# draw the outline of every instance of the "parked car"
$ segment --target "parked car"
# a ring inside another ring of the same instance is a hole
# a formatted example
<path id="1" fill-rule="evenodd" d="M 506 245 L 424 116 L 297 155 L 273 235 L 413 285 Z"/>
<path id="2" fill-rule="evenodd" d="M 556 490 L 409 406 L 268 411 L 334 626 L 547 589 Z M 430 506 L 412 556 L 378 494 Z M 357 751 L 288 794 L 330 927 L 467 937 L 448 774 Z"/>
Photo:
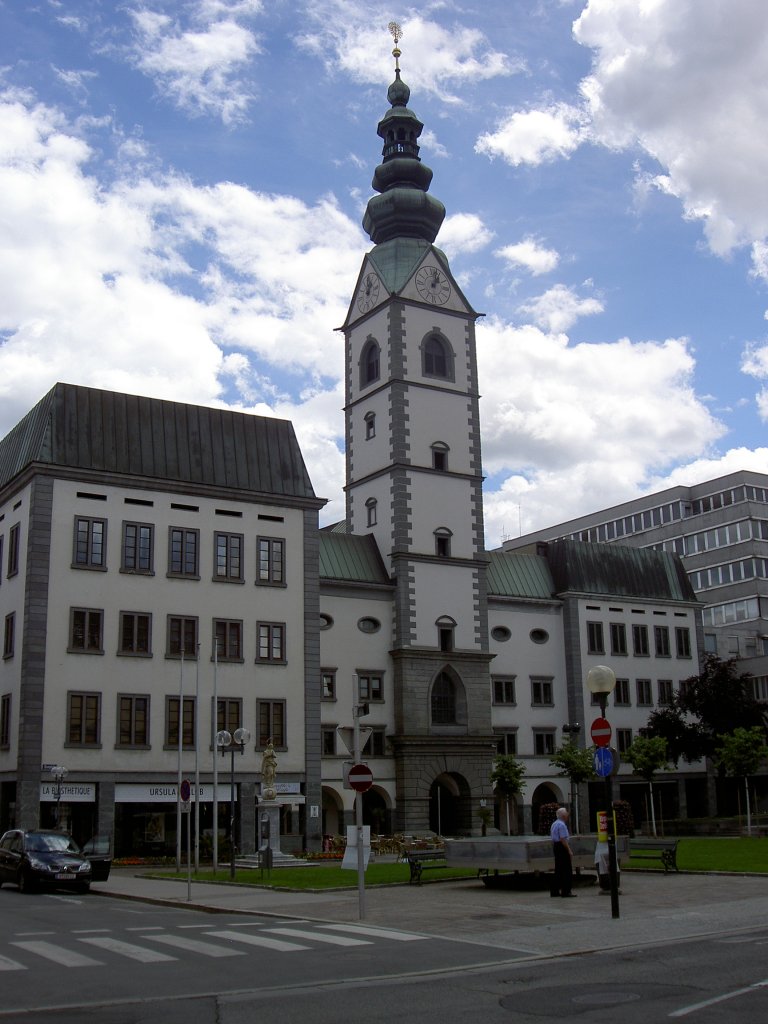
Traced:
<path id="1" fill-rule="evenodd" d="M 62 887 L 70 888 L 80 892 L 87 892 L 92 881 L 106 880 L 111 866 L 111 858 L 108 839 L 97 837 L 86 844 L 91 853 L 84 852 L 68 833 L 49 830 L 25 830 L 15 829 L 7 832 L 0 839 L 0 886 L 5 882 L 15 883 L 21 891 L 30 891 L 41 885 L 57 888 Z"/>

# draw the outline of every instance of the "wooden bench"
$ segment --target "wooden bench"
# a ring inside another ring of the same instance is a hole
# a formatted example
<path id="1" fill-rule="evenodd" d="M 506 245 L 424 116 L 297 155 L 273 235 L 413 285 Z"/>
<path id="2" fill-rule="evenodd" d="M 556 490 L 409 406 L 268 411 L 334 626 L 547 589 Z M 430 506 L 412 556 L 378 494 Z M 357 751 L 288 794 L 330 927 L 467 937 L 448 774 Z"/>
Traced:
<path id="1" fill-rule="evenodd" d="M 447 866 L 445 848 L 439 848 L 406 850 L 403 857 L 409 865 L 410 871 L 409 884 L 415 882 L 420 885 L 422 872 L 434 868 L 443 868 Z"/>
<path id="2" fill-rule="evenodd" d="M 679 840 L 655 837 L 631 838 L 629 854 L 631 860 L 656 860 L 662 863 L 665 873 L 672 869 L 679 871 L 676 861 L 677 848 Z"/>

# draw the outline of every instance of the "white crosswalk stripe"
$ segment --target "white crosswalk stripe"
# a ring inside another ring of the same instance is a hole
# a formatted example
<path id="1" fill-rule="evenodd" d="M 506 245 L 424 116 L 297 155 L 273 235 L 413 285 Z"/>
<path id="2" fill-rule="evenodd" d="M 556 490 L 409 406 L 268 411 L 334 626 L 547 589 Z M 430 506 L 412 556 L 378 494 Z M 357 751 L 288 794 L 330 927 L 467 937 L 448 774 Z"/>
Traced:
<path id="1" fill-rule="evenodd" d="M 27 968 L 22 964 L 9 958 L 0 955 L 0 971 L 23 970 Z"/>
<path id="2" fill-rule="evenodd" d="M 265 930 L 270 933 L 341 946 L 350 946 L 371 945 L 369 941 L 341 935 L 332 935 L 306 930 L 284 927 L 279 928 L 270 928 Z"/>
<path id="3" fill-rule="evenodd" d="M 319 926 L 325 929 L 333 931 L 348 932 L 354 935 L 364 935 L 372 937 L 381 938 L 397 941 L 422 941 L 426 939 L 426 936 L 410 933 L 368 926 L 348 924 L 325 924 Z"/>
<path id="4" fill-rule="evenodd" d="M 281 952 L 288 952 L 306 950 L 310 947 L 260 934 L 255 934 L 225 930 L 207 933 L 210 937 L 223 939 L 274 950 Z"/>
<path id="5" fill-rule="evenodd" d="M 10 944 L 18 947 L 61 965 L 74 968 L 82 967 L 103 966 L 102 962 L 83 955 L 73 950 L 44 941 L 17 941 Z"/>
<path id="6" fill-rule="evenodd" d="M 169 934 L 154 934 L 142 936 L 152 942 L 158 942 L 213 958 L 218 958 L 245 955 L 244 951 L 221 947 L 184 936 Z"/>
<path id="7" fill-rule="evenodd" d="M 121 955 L 141 963 L 149 963 L 173 961 L 177 958 L 159 951 L 140 946 L 107 936 L 79 937 L 79 941 L 88 943 L 98 948 Z"/>

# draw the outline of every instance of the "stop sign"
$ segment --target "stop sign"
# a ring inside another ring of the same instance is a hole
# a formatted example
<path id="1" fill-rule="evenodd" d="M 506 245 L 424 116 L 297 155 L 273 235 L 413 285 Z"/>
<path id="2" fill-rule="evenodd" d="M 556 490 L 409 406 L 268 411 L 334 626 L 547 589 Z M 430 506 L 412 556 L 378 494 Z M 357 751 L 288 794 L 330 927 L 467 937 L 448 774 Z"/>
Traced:
<path id="1" fill-rule="evenodd" d="M 364 764 L 359 763 L 354 765 L 349 769 L 348 778 L 349 785 L 357 792 L 365 792 L 373 785 L 373 776 L 372 772 L 368 766 Z"/>
<path id="2" fill-rule="evenodd" d="M 603 717 L 598 717 L 593 722 L 591 726 L 591 738 L 596 747 L 607 747 L 610 742 L 612 734 L 612 729 L 607 719 Z"/>

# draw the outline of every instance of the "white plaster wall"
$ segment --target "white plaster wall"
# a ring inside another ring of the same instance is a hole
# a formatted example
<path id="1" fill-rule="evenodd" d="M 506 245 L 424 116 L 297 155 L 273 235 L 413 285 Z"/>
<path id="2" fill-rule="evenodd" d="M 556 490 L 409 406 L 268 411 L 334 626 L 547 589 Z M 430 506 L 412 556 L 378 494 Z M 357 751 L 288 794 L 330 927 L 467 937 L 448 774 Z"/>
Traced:
<path id="1" fill-rule="evenodd" d="M 392 548 L 391 491 L 391 483 L 389 475 L 375 478 L 353 488 L 350 493 L 352 516 L 353 532 L 358 535 L 369 533 L 374 535 L 380 552 L 385 562 Z M 366 502 L 371 498 L 377 501 L 376 513 L 377 523 L 372 527 L 367 527 L 368 517 Z"/>
<path id="2" fill-rule="evenodd" d="M 440 391 L 419 389 L 418 393 L 411 391 L 408 411 L 409 417 L 408 425 L 411 461 L 414 465 L 432 467 L 432 443 L 441 442 L 449 446 L 448 467 L 451 472 L 471 473 L 469 446 L 469 440 L 471 409 L 469 400 L 463 395 L 450 396 Z"/>
<path id="3" fill-rule="evenodd" d="M 470 516 L 472 491 L 470 481 L 444 474 L 412 472 L 411 476 L 412 514 L 411 523 L 412 551 L 435 555 L 435 530 L 442 527 L 452 530 L 451 553 L 453 557 L 472 558 L 474 554 L 474 538 Z M 471 573 L 470 569 L 464 568 L 462 572 Z"/>
<path id="4" fill-rule="evenodd" d="M 381 380 L 363 389 L 362 394 L 376 387 L 388 376 L 388 320 L 387 307 L 382 306 L 365 319 L 354 326 L 350 333 L 349 347 L 351 362 L 351 391 L 353 400 L 361 394 L 360 383 L 360 357 L 362 349 L 370 336 L 374 337 L 379 344 L 381 351 Z"/>
<path id="5" fill-rule="evenodd" d="M 390 427 L 389 394 L 387 389 L 377 391 L 355 406 L 348 414 L 351 419 L 352 436 L 351 457 L 351 481 L 360 479 L 387 466 L 391 460 L 390 441 Z M 366 440 L 366 429 L 365 416 L 372 411 L 375 415 L 375 437 Z"/>
<path id="6" fill-rule="evenodd" d="M 440 616 L 451 616 L 456 622 L 454 637 L 456 648 L 466 650 L 477 649 L 475 611 L 475 595 L 473 589 L 472 569 L 442 562 L 438 563 L 414 563 L 414 585 L 417 596 L 416 607 L 416 637 L 414 643 L 420 646 L 436 647 L 438 640 L 436 621 Z"/>
<path id="7" fill-rule="evenodd" d="M 15 617 L 14 642 L 14 656 L 10 658 L 0 658 L 0 695 L 11 694 L 10 720 L 10 743 L 8 749 L 0 749 L 0 771 L 12 771 L 16 769 L 18 750 L 19 700 L 21 672 L 21 650 L 24 622 L 25 576 L 29 530 L 30 487 L 26 486 L 16 493 L 0 507 L 0 538 L 3 538 L 0 565 L 0 644 L 3 643 L 6 616 L 13 613 Z M 11 577 L 7 575 L 10 530 L 19 523 L 19 573 Z"/>
<path id="8" fill-rule="evenodd" d="M 431 309 L 407 306 L 406 311 L 406 356 L 407 376 L 412 379 L 422 379 L 450 390 L 467 390 L 471 381 L 469 369 L 466 336 L 466 319 L 448 314 L 440 308 Z M 451 343 L 454 355 L 455 381 L 421 377 L 421 344 L 425 336 L 435 329 L 440 330 Z"/>

